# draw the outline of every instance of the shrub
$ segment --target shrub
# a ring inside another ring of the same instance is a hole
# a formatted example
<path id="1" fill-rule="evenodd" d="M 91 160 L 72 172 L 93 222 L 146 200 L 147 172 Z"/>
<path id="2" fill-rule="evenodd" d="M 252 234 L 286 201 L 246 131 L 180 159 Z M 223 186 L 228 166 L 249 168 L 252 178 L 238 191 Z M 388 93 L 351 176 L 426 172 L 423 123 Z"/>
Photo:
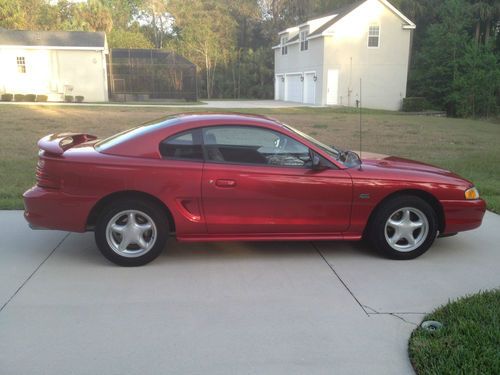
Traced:
<path id="1" fill-rule="evenodd" d="M 1 95 L 1 101 L 12 101 L 13 97 L 13 95 L 9 93 L 5 93 Z"/>
<path id="2" fill-rule="evenodd" d="M 84 96 L 78 95 L 79 96 L 75 96 L 75 98 L 76 102 L 80 103 L 83 102 L 84 98 Z"/>
<path id="3" fill-rule="evenodd" d="M 419 112 L 424 110 L 425 104 L 425 98 L 421 97 L 406 97 L 408 98 L 403 98 L 403 103 L 402 110 L 405 112 Z"/>
<path id="4" fill-rule="evenodd" d="M 28 102 L 35 102 L 36 96 L 35 94 L 29 94 L 25 95 L 25 96 L 24 100 Z"/>
<path id="5" fill-rule="evenodd" d="M 39 102 L 47 102 L 48 98 L 48 96 L 46 95 L 37 95 L 36 97 L 36 101 Z"/>
<path id="6" fill-rule="evenodd" d="M 24 101 L 25 99 L 25 95 L 23 94 L 15 94 L 14 97 L 14 101 Z"/>
<path id="7" fill-rule="evenodd" d="M 67 102 L 72 102 L 74 101 L 74 97 L 71 95 L 65 95 L 64 99 L 66 103 Z"/>

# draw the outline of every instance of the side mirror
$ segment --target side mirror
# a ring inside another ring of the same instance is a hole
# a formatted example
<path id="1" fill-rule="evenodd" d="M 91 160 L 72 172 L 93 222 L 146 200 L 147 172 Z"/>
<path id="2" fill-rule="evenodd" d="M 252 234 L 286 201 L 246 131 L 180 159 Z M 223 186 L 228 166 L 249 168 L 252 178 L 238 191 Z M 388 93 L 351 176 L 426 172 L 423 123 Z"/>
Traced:
<path id="1" fill-rule="evenodd" d="M 311 165 L 311 169 L 314 170 L 318 171 L 323 170 L 328 168 L 322 160 L 321 156 L 315 153 L 316 152 L 311 152 L 311 159 L 312 163 Z"/>

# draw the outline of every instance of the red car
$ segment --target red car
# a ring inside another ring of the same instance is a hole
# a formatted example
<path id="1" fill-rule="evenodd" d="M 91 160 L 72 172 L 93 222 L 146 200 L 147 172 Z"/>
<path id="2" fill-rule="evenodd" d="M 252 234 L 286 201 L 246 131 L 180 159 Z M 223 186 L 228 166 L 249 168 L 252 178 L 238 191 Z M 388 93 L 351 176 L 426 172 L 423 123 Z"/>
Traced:
<path id="1" fill-rule="evenodd" d="M 142 265 L 155 259 L 164 248 L 169 235 L 175 235 L 178 241 L 359 240 L 365 237 L 382 253 L 393 259 L 411 259 L 423 254 L 432 244 L 437 235 L 446 236 L 480 226 L 485 210 L 485 203 L 472 183 L 446 170 L 406 159 L 363 153 L 362 161 L 356 153 L 328 146 L 289 126 L 265 117 L 231 114 L 186 114 L 171 117 L 134 128 L 103 140 L 87 134 L 55 134 L 39 140 L 40 156 L 36 172 L 37 184 L 24 194 L 25 216 L 32 227 L 55 229 L 76 232 L 94 231 L 97 245 L 105 257 L 122 266 Z"/>

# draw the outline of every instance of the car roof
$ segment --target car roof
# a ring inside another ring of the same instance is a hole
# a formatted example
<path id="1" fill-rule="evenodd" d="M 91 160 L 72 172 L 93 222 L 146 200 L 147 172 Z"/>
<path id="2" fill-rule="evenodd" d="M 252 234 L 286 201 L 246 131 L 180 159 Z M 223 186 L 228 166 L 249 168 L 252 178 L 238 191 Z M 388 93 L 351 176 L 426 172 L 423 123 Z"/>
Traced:
<path id="1" fill-rule="evenodd" d="M 210 123 L 217 122 L 221 125 L 235 125 L 239 123 L 248 123 L 272 125 L 282 125 L 278 120 L 262 115 L 255 114 L 235 113 L 200 112 L 190 112 L 186 113 L 180 113 L 166 117 L 166 118 L 154 121 L 161 127 L 160 123 L 165 123 L 165 127 L 171 125 L 166 123 L 170 120 L 174 119 L 178 120 L 175 124 L 185 124 L 194 122 L 199 123 Z M 155 122 L 150 122 L 151 124 Z"/>

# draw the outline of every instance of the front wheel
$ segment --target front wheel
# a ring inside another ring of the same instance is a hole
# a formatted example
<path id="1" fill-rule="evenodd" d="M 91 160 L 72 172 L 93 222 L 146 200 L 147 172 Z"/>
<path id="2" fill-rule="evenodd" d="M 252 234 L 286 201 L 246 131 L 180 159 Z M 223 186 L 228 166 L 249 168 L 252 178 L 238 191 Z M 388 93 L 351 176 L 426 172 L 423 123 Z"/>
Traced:
<path id="1" fill-rule="evenodd" d="M 415 196 L 398 196 L 384 203 L 376 213 L 372 221 L 369 230 L 369 238 L 376 249 L 389 258 L 401 260 L 416 258 L 428 250 L 436 238 L 438 228 L 437 217 L 435 211 L 427 202 L 420 198 Z"/>
<path id="2" fill-rule="evenodd" d="M 167 220 L 161 209 L 147 201 L 120 200 L 105 208 L 97 220 L 95 231 L 95 240 L 102 254 L 112 262 L 121 266 L 139 266 L 151 262 L 161 253 L 166 243 L 168 231 Z"/>

